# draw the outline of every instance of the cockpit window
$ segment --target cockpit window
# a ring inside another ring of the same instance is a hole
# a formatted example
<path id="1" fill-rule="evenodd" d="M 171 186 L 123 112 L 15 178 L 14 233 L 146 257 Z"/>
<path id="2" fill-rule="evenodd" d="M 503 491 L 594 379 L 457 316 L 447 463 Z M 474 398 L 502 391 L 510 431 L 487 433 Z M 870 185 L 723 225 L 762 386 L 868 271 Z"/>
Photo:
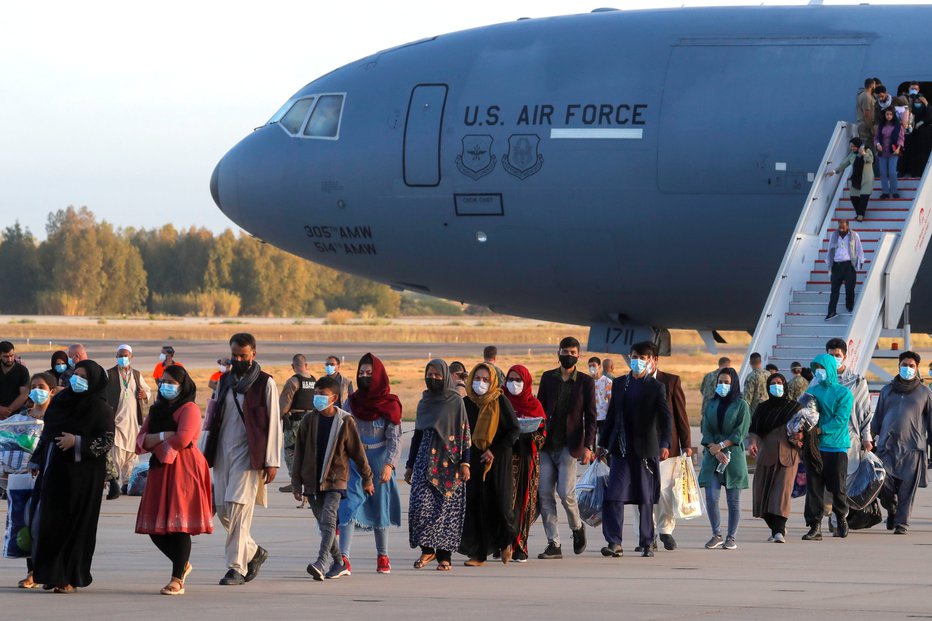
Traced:
<path id="1" fill-rule="evenodd" d="M 321 95 L 311 115 L 304 132 L 304 136 L 323 138 L 338 138 L 343 104 L 344 99 L 343 95 Z"/>
<path id="2" fill-rule="evenodd" d="M 304 123 L 307 113 L 314 101 L 313 97 L 309 98 L 301 99 L 295 102 L 287 113 L 281 118 L 280 123 L 283 128 L 291 134 L 297 134 Z"/>

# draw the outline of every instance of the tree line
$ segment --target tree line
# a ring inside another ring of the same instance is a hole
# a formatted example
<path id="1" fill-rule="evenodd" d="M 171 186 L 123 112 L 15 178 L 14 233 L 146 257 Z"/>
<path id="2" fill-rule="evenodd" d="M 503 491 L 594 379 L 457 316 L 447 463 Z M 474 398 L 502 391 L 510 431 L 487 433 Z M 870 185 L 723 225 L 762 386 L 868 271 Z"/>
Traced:
<path id="1" fill-rule="evenodd" d="M 0 314 L 113 315 L 161 314 L 211 316 L 320 316 L 339 308 L 373 317 L 424 311 L 451 314 L 463 313 L 459 305 L 399 295 L 389 287 L 312 263 L 243 234 L 238 235 L 229 229 L 217 235 L 203 228 L 176 229 L 171 223 L 157 229 L 116 228 L 106 221 L 98 221 L 89 209 L 70 207 L 49 214 L 45 240 L 40 241 L 17 222 L 0 232 Z"/>

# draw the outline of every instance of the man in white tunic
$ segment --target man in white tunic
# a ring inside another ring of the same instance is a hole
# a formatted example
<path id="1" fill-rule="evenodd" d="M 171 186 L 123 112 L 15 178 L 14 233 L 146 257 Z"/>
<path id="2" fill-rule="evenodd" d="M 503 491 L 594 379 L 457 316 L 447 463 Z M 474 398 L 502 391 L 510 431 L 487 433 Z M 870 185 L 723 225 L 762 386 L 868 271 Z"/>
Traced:
<path id="1" fill-rule="evenodd" d="M 150 398 L 150 389 L 139 371 L 132 368 L 133 351 L 131 345 L 123 344 L 118 347 L 116 354 L 117 365 L 107 370 L 109 380 L 107 394 L 107 399 L 115 414 L 115 434 L 113 446 L 108 456 L 109 484 L 108 499 L 114 499 L 125 493 L 133 469 L 137 461 L 136 450 L 136 439 L 143 421 L 144 409 Z"/>
<path id="2" fill-rule="evenodd" d="M 254 579 L 269 553 L 253 540 L 250 533 L 255 505 L 267 506 L 267 486 L 273 481 L 279 468 L 282 450 L 282 432 L 278 390 L 272 377 L 263 372 L 256 360 L 256 340 L 251 334 L 241 333 L 231 337 L 231 371 L 222 377 L 219 385 L 216 410 L 205 424 L 207 435 L 204 454 L 213 469 L 214 503 L 219 518 L 228 533 L 225 547 L 228 572 L 220 581 L 220 585 L 239 585 Z"/>

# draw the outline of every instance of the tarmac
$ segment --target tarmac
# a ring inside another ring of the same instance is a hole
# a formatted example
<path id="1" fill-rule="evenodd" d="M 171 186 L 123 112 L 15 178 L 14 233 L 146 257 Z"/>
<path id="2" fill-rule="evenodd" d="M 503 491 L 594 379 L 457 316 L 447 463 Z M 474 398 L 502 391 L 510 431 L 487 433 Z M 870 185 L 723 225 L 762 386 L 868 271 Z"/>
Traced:
<path id="1" fill-rule="evenodd" d="M 226 587 L 216 584 L 226 571 L 223 550 L 225 531 L 216 519 L 214 534 L 195 537 L 191 561 L 194 567 L 182 597 L 164 597 L 157 591 L 169 581 L 170 565 L 146 536 L 133 534 L 139 498 L 125 496 L 103 504 L 93 568 L 94 584 L 71 595 L 17 589 L 15 585 L 26 573 L 24 560 L 0 559 L 0 602 L 7 618 L 70 619 L 125 619 L 129 617 L 184 619 L 380 619 L 625 619 L 687 621 L 695 619 L 836 619 L 877 621 L 932 618 L 932 495 L 926 488 L 919 491 L 908 535 L 896 537 L 881 524 L 867 531 L 853 531 L 846 540 L 826 536 L 822 542 L 803 542 L 802 499 L 794 499 L 786 544 L 765 543 L 769 532 L 762 520 L 751 518 L 751 490 L 744 491 L 737 551 L 703 549 L 711 533 L 706 516 L 677 524 L 675 535 L 679 547 L 674 551 L 658 550 L 654 558 L 642 558 L 632 550 L 637 542 L 628 510 L 624 559 L 603 558 L 599 551 L 603 544 L 600 528 L 587 527 L 588 549 L 575 557 L 563 510 L 559 507 L 564 559 L 545 561 L 535 559 L 547 543 L 539 520 L 531 531 L 529 563 L 504 565 L 491 559 L 483 568 L 465 568 L 463 556 L 455 555 L 453 571 L 443 574 L 434 568 L 412 569 L 419 552 L 408 545 L 407 522 L 408 485 L 401 483 L 403 524 L 390 532 L 391 575 L 376 574 L 373 535 L 357 530 L 353 546 L 352 577 L 316 583 L 304 569 L 315 556 L 320 541 L 312 514 L 276 488 L 287 483 L 281 470 L 270 494 L 270 507 L 256 509 L 252 535 L 271 555 L 255 581 L 239 587 Z M 0 515 L 5 522 L 5 502 Z"/>

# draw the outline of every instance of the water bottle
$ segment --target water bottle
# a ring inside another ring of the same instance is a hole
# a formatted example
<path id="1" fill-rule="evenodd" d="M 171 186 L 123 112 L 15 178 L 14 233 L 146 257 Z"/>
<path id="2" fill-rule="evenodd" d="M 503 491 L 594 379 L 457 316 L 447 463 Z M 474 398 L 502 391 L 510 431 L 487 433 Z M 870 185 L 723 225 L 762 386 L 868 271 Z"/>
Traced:
<path id="1" fill-rule="evenodd" d="M 726 453 L 726 458 L 725 462 L 719 462 L 715 470 L 715 472 L 720 474 L 724 473 L 730 461 L 730 453 Z"/>

